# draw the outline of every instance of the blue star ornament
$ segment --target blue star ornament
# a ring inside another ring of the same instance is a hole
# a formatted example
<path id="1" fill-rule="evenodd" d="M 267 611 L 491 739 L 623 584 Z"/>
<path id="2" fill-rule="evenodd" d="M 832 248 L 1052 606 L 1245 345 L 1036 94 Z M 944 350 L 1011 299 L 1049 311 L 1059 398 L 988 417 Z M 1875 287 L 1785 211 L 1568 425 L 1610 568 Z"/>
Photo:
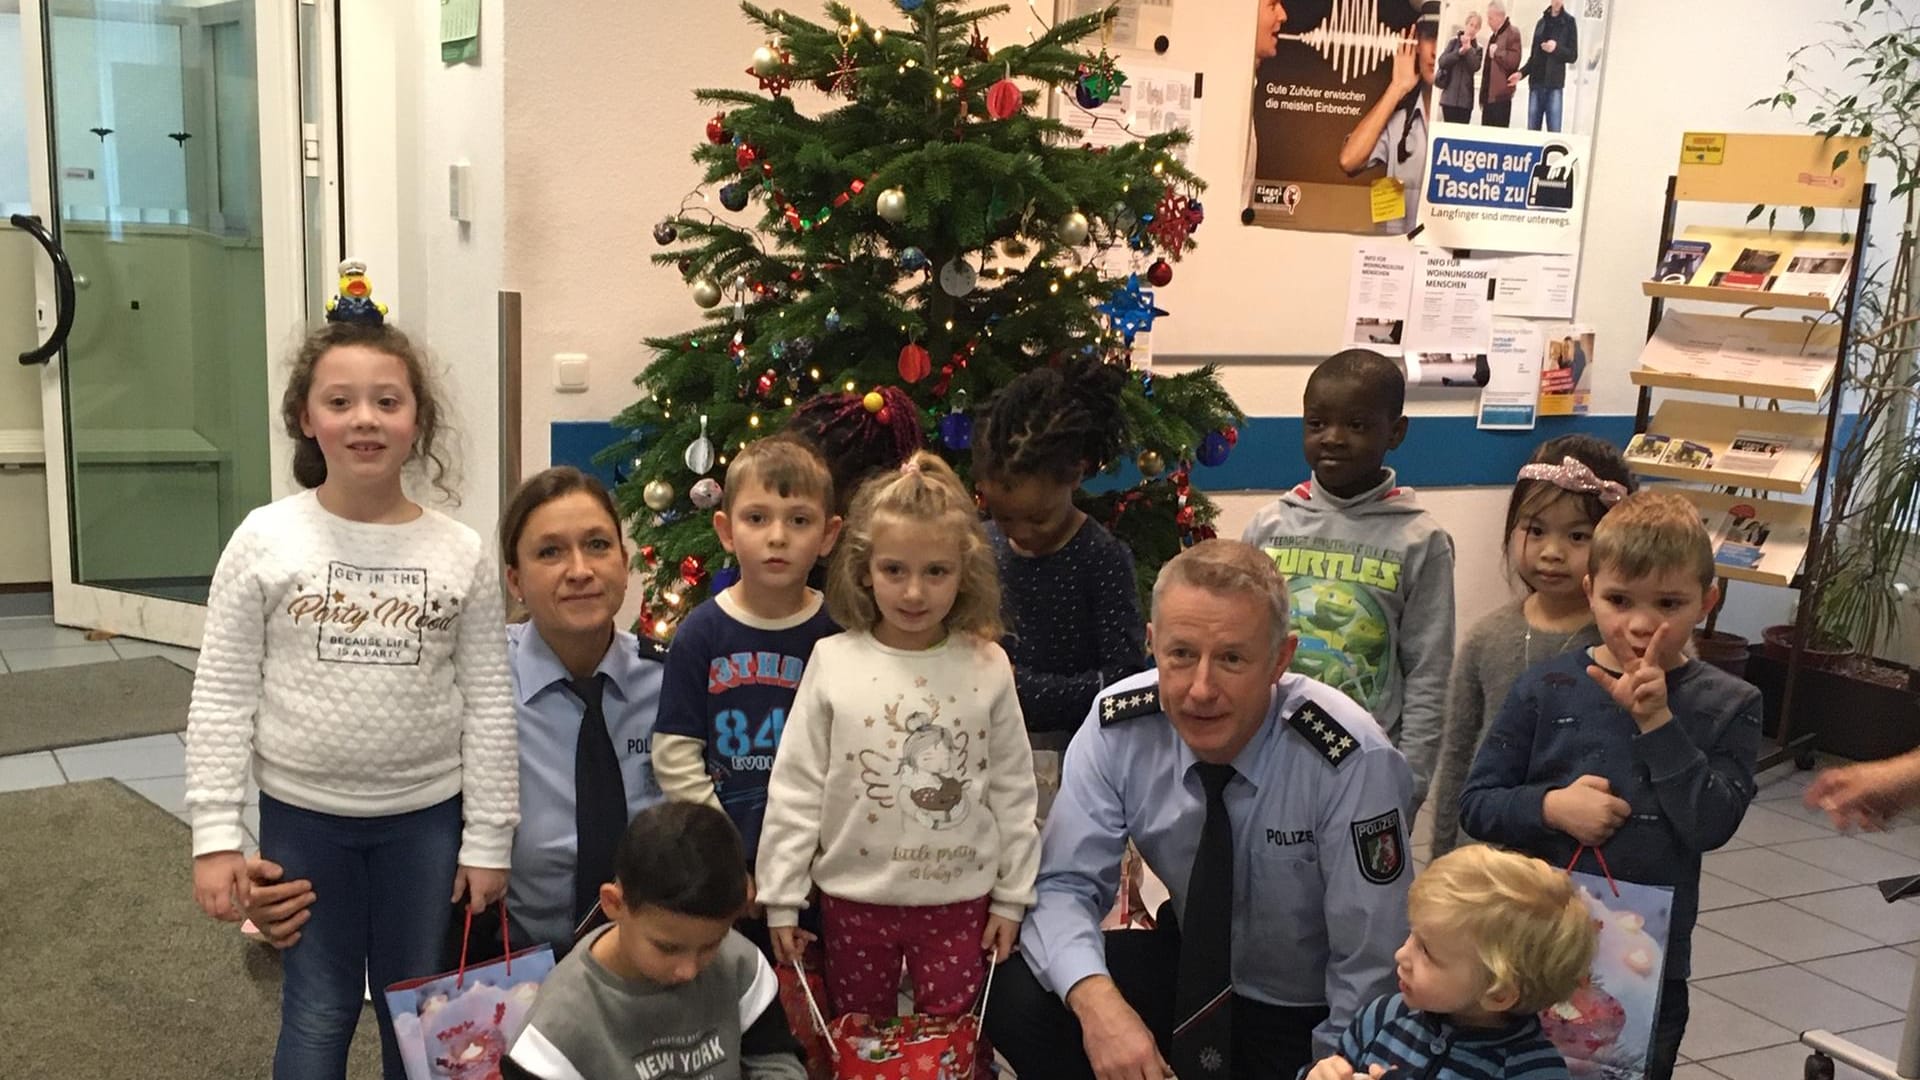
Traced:
<path id="1" fill-rule="evenodd" d="M 1130 274 L 1125 285 L 1116 289 L 1104 303 L 1094 309 L 1107 318 L 1111 328 L 1120 333 L 1127 344 L 1131 345 L 1140 330 L 1151 332 L 1155 319 L 1170 314 L 1154 305 L 1154 290 L 1142 286 L 1138 274 Z"/>

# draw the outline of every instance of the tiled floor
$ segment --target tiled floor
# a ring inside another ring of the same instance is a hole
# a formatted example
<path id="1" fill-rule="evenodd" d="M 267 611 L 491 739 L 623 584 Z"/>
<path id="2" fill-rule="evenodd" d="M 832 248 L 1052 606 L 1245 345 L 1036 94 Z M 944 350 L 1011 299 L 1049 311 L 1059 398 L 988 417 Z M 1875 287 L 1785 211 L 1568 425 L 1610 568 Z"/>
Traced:
<path id="1" fill-rule="evenodd" d="M 1841 836 L 1799 801 L 1810 775 L 1784 766 L 1762 776 L 1760 793 L 1733 842 L 1706 857 L 1700 924 L 1695 936 L 1692 1017 L 1675 1080 L 1798 1080 L 1806 1052 L 1796 1041 L 1801 1030 L 1825 1026 L 1891 1059 L 1897 1054 L 1907 996 L 1920 948 L 1920 900 L 1885 904 L 1871 883 L 1886 877 L 1920 872 L 1920 815 L 1911 815 L 1889 833 Z M 184 742 L 179 736 L 162 735 L 0 759 L 0 792 L 102 777 L 115 777 L 184 820 Z M 0 672 L 157 655 L 194 667 L 197 653 L 127 639 L 97 644 L 44 618 L 0 618 Z M 258 809 L 251 799 L 245 813 L 250 841 L 257 833 Z M 1862 1075 L 1840 1064 L 1838 1080 L 1860 1080 Z M 1425 859 L 1423 828 L 1415 830 L 1415 853 Z"/>

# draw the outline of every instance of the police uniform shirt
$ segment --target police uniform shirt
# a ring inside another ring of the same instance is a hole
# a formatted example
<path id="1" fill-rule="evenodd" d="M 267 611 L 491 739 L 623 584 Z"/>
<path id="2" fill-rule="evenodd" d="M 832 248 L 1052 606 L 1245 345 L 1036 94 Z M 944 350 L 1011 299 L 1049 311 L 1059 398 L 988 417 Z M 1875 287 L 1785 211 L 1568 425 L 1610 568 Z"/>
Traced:
<path id="1" fill-rule="evenodd" d="M 1428 146 L 1427 91 L 1423 86 L 1415 92 L 1411 108 L 1397 109 L 1391 114 L 1370 156 L 1368 167 L 1385 166 L 1387 176 L 1403 184 L 1404 217 L 1393 223 L 1401 233 L 1413 227 L 1416 222 L 1425 175 Z"/>
<path id="2" fill-rule="evenodd" d="M 1407 936 L 1408 842 L 1405 815 L 1412 791 L 1409 767 L 1366 711 L 1338 691 L 1300 674 L 1286 674 L 1275 686 L 1265 721 L 1233 763 L 1238 774 L 1224 791 L 1235 844 L 1232 980 L 1237 995 L 1276 1006 L 1329 1006 L 1330 1015 L 1315 1031 L 1315 1057 L 1332 1053 L 1341 1034 L 1366 1002 L 1394 988 L 1393 954 Z M 1205 794 L 1193 767 L 1198 761 L 1159 707 L 1157 670 L 1124 679 L 1105 690 L 1066 752 L 1061 791 L 1046 823 L 1036 901 L 1023 927 L 1021 946 L 1040 983 L 1062 997 L 1083 978 L 1107 973 L 1100 919 L 1114 903 L 1125 839 L 1131 835 L 1149 866 L 1169 888 L 1176 913 L 1184 911 L 1186 889 L 1205 816 Z"/>
<path id="3" fill-rule="evenodd" d="M 513 926 L 532 938 L 531 943 L 547 942 L 564 952 L 573 942 L 572 910 L 576 854 L 575 759 L 583 705 L 565 686 L 571 675 L 530 622 L 507 627 L 518 734 L 521 815 L 512 850 L 508 903 Z M 629 816 L 662 799 L 650 761 L 650 741 L 661 687 L 663 647 L 616 629 L 613 641 L 596 670 L 607 677 L 602 706 L 620 765 Z"/>

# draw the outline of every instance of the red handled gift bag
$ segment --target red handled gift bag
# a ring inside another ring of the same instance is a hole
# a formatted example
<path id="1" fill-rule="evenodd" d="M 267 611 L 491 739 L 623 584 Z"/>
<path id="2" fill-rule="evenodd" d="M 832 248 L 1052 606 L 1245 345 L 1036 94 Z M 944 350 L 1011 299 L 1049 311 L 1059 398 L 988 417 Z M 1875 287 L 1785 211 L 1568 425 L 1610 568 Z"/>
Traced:
<path id="1" fill-rule="evenodd" d="M 978 1009 L 959 1017 L 932 1017 L 921 1014 L 879 1017 L 854 1012 L 827 1022 L 811 989 L 804 980 L 799 984 L 805 993 L 814 1030 L 824 1036 L 835 1080 L 970 1080 L 975 1074 L 976 1059 L 982 1044 L 981 1034 L 994 968 L 989 961 Z"/>
<path id="2" fill-rule="evenodd" d="M 455 972 L 398 982 L 386 988 L 385 996 L 408 1080 L 498 1080 L 501 1062 L 524 1026 L 539 986 L 556 964 L 549 944 L 512 952 L 508 936 L 505 901 L 501 903 L 502 942 L 508 951 L 500 959 L 469 968 L 466 959 L 473 914 L 467 913 L 460 965 Z"/>
<path id="3" fill-rule="evenodd" d="M 1615 880 L 1599 849 L 1581 848 L 1568 869 L 1599 929 L 1598 944 L 1591 972 L 1569 998 L 1539 1014 L 1545 1034 L 1560 1051 L 1573 1077 L 1597 1080 L 1643 1080 L 1658 1014 L 1673 903 L 1673 888 Z M 1598 875 L 1573 869 L 1583 852 L 1590 850 L 1601 871 Z"/>
<path id="4" fill-rule="evenodd" d="M 809 948 L 803 962 L 776 966 L 780 1002 L 790 1030 L 801 1049 L 808 1080 L 834 1080 L 833 1063 L 825 1033 L 827 1026 L 814 1003 L 825 996 L 826 990 L 822 973 L 824 961 L 820 948 L 816 945 Z"/>

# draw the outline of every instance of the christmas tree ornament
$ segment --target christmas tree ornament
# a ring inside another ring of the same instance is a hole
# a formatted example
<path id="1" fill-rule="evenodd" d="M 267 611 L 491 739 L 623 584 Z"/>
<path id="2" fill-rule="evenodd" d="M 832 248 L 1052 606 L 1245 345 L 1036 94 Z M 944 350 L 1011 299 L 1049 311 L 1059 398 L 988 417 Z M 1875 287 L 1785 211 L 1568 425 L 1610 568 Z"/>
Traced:
<path id="1" fill-rule="evenodd" d="M 994 83 L 988 90 L 986 97 L 986 106 L 989 116 L 996 120 L 1005 120 L 1021 112 L 1024 106 L 1024 96 L 1019 84 L 1009 78 L 1004 78 Z"/>
<path id="2" fill-rule="evenodd" d="M 703 510 L 710 510 L 718 506 L 722 501 L 723 491 L 721 484 L 712 477 L 703 477 L 692 485 L 689 491 L 689 498 L 696 508 Z"/>
<path id="3" fill-rule="evenodd" d="M 938 430 L 942 440 L 948 448 L 958 451 L 966 451 L 970 449 L 973 435 L 974 423 L 970 415 L 962 412 L 951 412 L 939 421 Z"/>
<path id="4" fill-rule="evenodd" d="M 923 251 L 918 247 L 910 246 L 901 250 L 897 257 L 898 264 L 904 271 L 913 272 L 926 268 L 929 261 Z"/>
<path id="5" fill-rule="evenodd" d="M 862 405 L 866 412 L 878 415 L 886 405 L 884 396 L 876 389 L 865 394 L 862 399 Z"/>
<path id="6" fill-rule="evenodd" d="M 1072 212 L 1061 220 L 1056 229 L 1056 235 L 1061 244 L 1071 247 L 1076 247 L 1085 242 L 1089 233 L 1089 222 L 1084 214 L 1077 210 Z"/>
<path id="7" fill-rule="evenodd" d="M 839 27 L 838 38 L 841 48 L 835 69 L 815 83 L 823 92 L 844 94 L 848 99 L 857 99 L 859 90 L 857 63 L 851 51 L 852 44 L 858 37 L 857 24 L 851 23 Z"/>
<path id="8" fill-rule="evenodd" d="M 1147 274 L 1149 282 L 1156 287 L 1164 287 L 1171 283 L 1173 273 L 1170 265 L 1165 259 L 1157 259 L 1148 267 Z"/>
<path id="9" fill-rule="evenodd" d="M 639 553 L 645 565 L 650 568 L 657 566 L 658 562 L 658 556 L 657 545 L 648 544 L 639 547 Z"/>
<path id="10" fill-rule="evenodd" d="M 754 61 L 746 70 L 747 74 L 755 76 L 761 90 L 777 98 L 793 83 L 788 69 L 791 59 L 790 54 L 784 50 L 776 50 L 770 44 L 755 50 Z M 772 55 L 770 70 L 762 70 L 762 51 Z"/>
<path id="11" fill-rule="evenodd" d="M 778 383 L 777 373 L 772 369 L 767 369 L 757 378 L 755 386 L 759 395 L 764 398 L 771 394 Z"/>
<path id="12" fill-rule="evenodd" d="M 694 280 L 691 284 L 692 297 L 697 306 L 704 309 L 710 309 L 718 305 L 722 297 L 719 286 L 709 278 L 702 277 Z"/>
<path id="13" fill-rule="evenodd" d="M 738 212 L 744 209 L 748 203 L 749 193 L 745 185 L 736 182 L 726 184 L 720 189 L 719 198 L 723 207 L 731 212 Z"/>
<path id="14" fill-rule="evenodd" d="M 1145 449 L 1140 452 L 1135 461 L 1137 467 L 1143 477 L 1150 480 L 1159 477 L 1165 470 L 1165 462 L 1161 454 L 1151 449 Z"/>
<path id="15" fill-rule="evenodd" d="M 661 479 L 655 479 L 647 483 L 643 490 L 643 501 L 648 508 L 657 512 L 664 512 L 672 505 L 675 495 L 675 490 L 669 482 Z"/>
<path id="16" fill-rule="evenodd" d="M 740 581 L 740 571 L 737 567 L 729 566 L 717 569 L 712 572 L 710 584 L 710 591 L 716 593 L 723 591 Z"/>
<path id="17" fill-rule="evenodd" d="M 1084 62 L 1076 68 L 1075 100 L 1084 108 L 1095 110 L 1110 100 L 1127 81 L 1127 76 L 1119 69 L 1115 60 L 1103 45 L 1097 57 L 1090 62 Z"/>
<path id="18" fill-rule="evenodd" d="M 723 144 L 731 140 L 731 134 L 724 126 L 724 113 L 718 113 L 707 122 L 706 129 L 706 136 L 709 142 L 716 145 Z"/>
<path id="19" fill-rule="evenodd" d="M 900 350 L 897 363 L 899 373 L 903 380 L 909 383 L 916 383 L 925 378 L 931 373 L 932 368 L 929 354 L 925 348 L 917 343 L 910 342 Z"/>
<path id="20" fill-rule="evenodd" d="M 898 224 L 905 221 L 908 215 L 907 195 L 903 189 L 897 186 L 881 191 L 876 200 L 876 213 L 884 220 L 892 224 Z"/>
<path id="21" fill-rule="evenodd" d="M 958 298 L 970 294 L 977 284 L 978 272 L 964 257 L 956 256 L 942 266 L 939 276 L 940 287 L 949 295 Z"/>
<path id="22" fill-rule="evenodd" d="M 836 307 L 829 309 L 823 319 L 824 328 L 828 333 L 837 332 L 842 326 L 842 317 Z"/>
<path id="23" fill-rule="evenodd" d="M 704 559 L 700 556 L 695 554 L 689 554 L 683 558 L 680 564 L 680 577 L 688 588 L 698 587 L 705 575 Z"/>
<path id="24" fill-rule="evenodd" d="M 1151 332 L 1156 318 L 1168 315 L 1167 311 L 1155 307 L 1153 290 L 1142 288 L 1138 274 L 1130 274 L 1125 285 L 1116 289 L 1105 302 L 1094 309 L 1108 318 L 1110 329 L 1121 334 L 1128 347 L 1132 345 L 1138 332 L 1142 330 Z"/>
<path id="25" fill-rule="evenodd" d="M 707 433 L 707 415 L 700 415 L 700 434 L 690 442 L 683 454 L 684 463 L 689 470 L 696 475 L 704 475 L 715 466 L 715 449 Z M 649 506 L 657 511 L 663 507 L 654 507 L 649 499 Z M 667 498 L 670 503 L 671 494 Z"/>
<path id="26" fill-rule="evenodd" d="M 671 219 L 663 219 L 654 226 L 652 234 L 657 244 L 664 246 L 674 243 L 677 238 L 677 228 Z"/>
<path id="27" fill-rule="evenodd" d="M 916 11 L 922 6 L 923 0 L 895 0 L 902 11 L 910 13 Z"/>
<path id="28" fill-rule="evenodd" d="M 1165 190 L 1146 229 L 1176 260 L 1180 258 L 1189 241 L 1191 233 L 1204 221 L 1204 210 L 1199 203 L 1179 194 L 1169 185 Z"/>
<path id="29" fill-rule="evenodd" d="M 984 63 L 991 59 L 991 54 L 988 44 L 988 39 L 982 35 L 976 20 L 970 35 L 968 51 L 969 58 L 975 62 Z"/>
<path id="30" fill-rule="evenodd" d="M 799 336 L 786 343 L 785 360 L 792 366 L 802 366 L 806 364 L 814 352 L 815 344 L 811 337 Z"/>
<path id="31" fill-rule="evenodd" d="M 784 66 L 785 54 L 771 43 L 766 43 L 755 49 L 752 59 L 752 73 L 758 76 L 769 76 L 777 74 Z"/>
<path id="32" fill-rule="evenodd" d="M 1221 431 L 1214 431 L 1207 434 L 1203 439 L 1196 453 L 1196 458 L 1201 465 L 1209 467 L 1216 467 L 1225 463 L 1230 455 L 1232 444 L 1225 433 Z"/>
<path id="33" fill-rule="evenodd" d="M 737 147 L 735 159 L 737 168 L 743 172 L 749 171 L 758 159 L 757 150 L 750 144 L 742 143 Z"/>

